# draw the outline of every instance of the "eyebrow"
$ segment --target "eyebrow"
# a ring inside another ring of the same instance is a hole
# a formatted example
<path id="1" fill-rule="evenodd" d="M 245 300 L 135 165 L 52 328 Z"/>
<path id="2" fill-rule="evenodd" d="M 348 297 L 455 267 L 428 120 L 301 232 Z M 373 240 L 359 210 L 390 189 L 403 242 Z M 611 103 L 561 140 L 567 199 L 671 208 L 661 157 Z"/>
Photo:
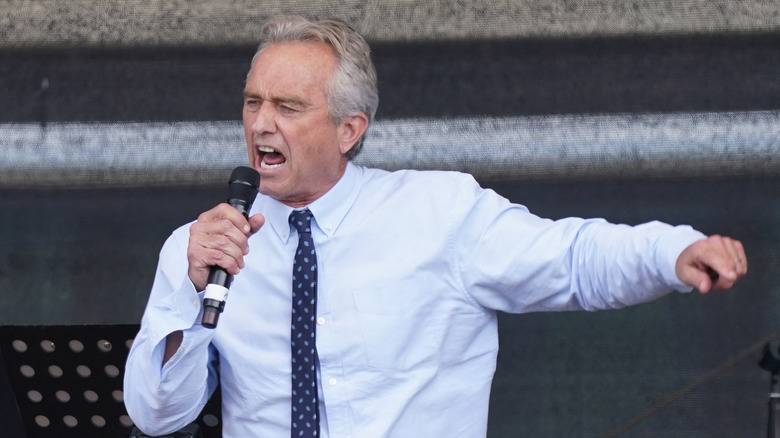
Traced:
<path id="1" fill-rule="evenodd" d="M 267 100 L 277 104 L 283 103 L 295 105 L 303 107 L 308 107 L 309 105 L 304 100 L 294 97 L 273 97 Z M 244 98 L 252 98 L 256 99 L 265 100 L 257 93 L 245 91 L 243 93 Z"/>

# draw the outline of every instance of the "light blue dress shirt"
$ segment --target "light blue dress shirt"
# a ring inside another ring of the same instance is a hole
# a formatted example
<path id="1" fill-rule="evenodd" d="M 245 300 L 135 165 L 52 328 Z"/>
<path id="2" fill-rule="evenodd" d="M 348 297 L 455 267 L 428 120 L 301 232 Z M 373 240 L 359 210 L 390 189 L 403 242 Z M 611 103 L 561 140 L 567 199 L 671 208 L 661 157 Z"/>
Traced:
<path id="1" fill-rule="evenodd" d="M 540 218 L 490 190 L 483 189 L 467 174 L 431 171 L 382 171 L 349 164 L 342 179 L 325 195 L 308 206 L 314 215 L 313 233 L 319 264 L 317 339 L 322 436 L 364 438 L 401 437 L 485 437 L 489 395 L 498 348 L 496 311 L 514 312 L 610 309 L 648 301 L 674 290 L 690 290 L 675 277 L 675 261 L 684 248 L 705 236 L 689 227 L 652 222 L 634 227 L 610 224 L 602 219 L 569 218 L 556 221 Z M 246 267 L 235 278 L 217 329 L 200 327 L 201 298 L 187 277 L 188 225 L 176 230 L 165 243 L 142 324 L 128 358 L 125 379 L 125 404 L 136 426 L 150 434 L 163 434 L 182 427 L 195 419 L 219 380 L 222 386 L 223 436 L 231 438 L 290 436 L 290 297 L 292 261 L 298 239 L 287 220 L 292 208 L 260 194 L 250 213 L 266 215 L 266 225 L 250 239 Z M 161 368 L 166 335 L 177 330 L 185 331 L 180 350 Z"/>

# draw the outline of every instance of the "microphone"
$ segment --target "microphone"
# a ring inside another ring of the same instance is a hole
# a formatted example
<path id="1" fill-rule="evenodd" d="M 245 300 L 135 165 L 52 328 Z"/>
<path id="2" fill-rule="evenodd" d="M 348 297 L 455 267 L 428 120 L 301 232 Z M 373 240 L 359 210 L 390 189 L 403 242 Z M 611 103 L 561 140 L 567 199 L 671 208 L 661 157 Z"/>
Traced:
<path id="1" fill-rule="evenodd" d="M 233 276 L 219 266 L 212 266 L 210 272 L 207 285 L 204 292 L 202 322 L 202 326 L 213 329 L 217 326 L 219 315 L 223 310 Z M 229 195 L 227 203 L 235 208 L 247 218 L 258 191 L 260 176 L 257 171 L 249 167 L 239 166 L 234 169 L 229 180 Z"/>

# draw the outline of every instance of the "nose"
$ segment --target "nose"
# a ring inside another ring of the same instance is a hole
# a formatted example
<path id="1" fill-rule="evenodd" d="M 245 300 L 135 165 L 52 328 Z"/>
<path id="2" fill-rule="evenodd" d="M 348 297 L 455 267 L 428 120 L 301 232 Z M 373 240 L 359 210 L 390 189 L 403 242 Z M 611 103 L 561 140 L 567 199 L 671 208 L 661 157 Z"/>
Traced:
<path id="1" fill-rule="evenodd" d="M 272 102 L 264 101 L 256 113 L 256 115 L 252 125 L 252 129 L 255 134 L 261 134 L 272 133 L 276 131 L 275 114 L 275 110 Z"/>

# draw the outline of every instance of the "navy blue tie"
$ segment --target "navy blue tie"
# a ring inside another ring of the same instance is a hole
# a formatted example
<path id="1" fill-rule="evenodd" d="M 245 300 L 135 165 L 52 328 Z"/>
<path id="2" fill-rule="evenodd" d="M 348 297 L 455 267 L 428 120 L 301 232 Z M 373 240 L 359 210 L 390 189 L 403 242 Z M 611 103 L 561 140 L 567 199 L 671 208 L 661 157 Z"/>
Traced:
<path id="1" fill-rule="evenodd" d="M 311 438 L 319 436 L 318 395 L 316 367 L 315 321 L 316 317 L 317 260 L 311 233 L 311 222 L 313 217 L 309 209 L 291 212 L 290 222 L 298 232 L 299 240 L 293 264 L 292 293 L 291 347 L 292 357 L 292 398 L 291 437 L 304 437 Z"/>

